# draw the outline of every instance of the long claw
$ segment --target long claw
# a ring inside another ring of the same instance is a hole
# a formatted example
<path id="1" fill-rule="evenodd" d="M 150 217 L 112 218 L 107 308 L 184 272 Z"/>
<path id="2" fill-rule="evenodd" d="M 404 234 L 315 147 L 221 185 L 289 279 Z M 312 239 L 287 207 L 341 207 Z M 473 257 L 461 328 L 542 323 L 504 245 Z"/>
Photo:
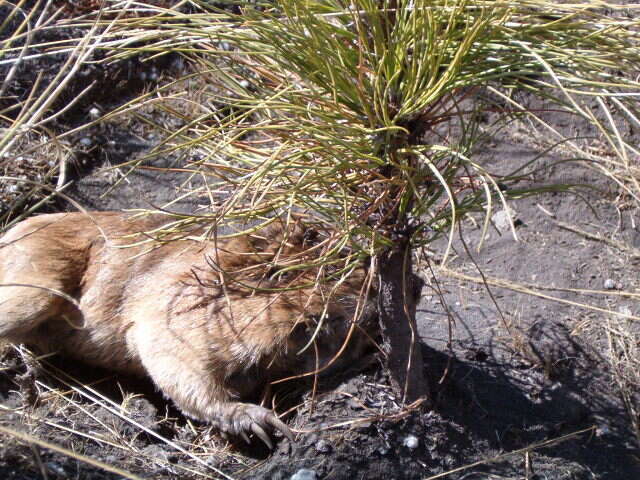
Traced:
<path id="1" fill-rule="evenodd" d="M 253 433 L 265 443 L 269 449 L 273 450 L 274 447 L 272 442 L 267 434 L 261 426 L 254 422 L 254 423 L 251 424 L 251 429 Z"/>
<path id="2" fill-rule="evenodd" d="M 243 431 L 242 431 L 238 433 L 244 441 L 249 445 L 251 444 L 251 442 L 247 434 Z"/>
<path id="3" fill-rule="evenodd" d="M 292 432 L 288 426 L 283 422 L 279 419 L 273 415 L 266 416 L 266 423 L 267 423 L 279 431 L 287 438 L 293 443 L 295 443 L 294 436 Z"/>

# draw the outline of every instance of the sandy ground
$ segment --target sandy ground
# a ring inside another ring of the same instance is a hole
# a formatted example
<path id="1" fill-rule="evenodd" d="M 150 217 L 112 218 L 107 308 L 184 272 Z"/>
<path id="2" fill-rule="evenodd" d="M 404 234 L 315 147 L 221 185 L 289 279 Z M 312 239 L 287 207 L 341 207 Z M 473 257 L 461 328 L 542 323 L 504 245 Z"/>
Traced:
<path id="1" fill-rule="evenodd" d="M 605 179 L 581 164 L 566 164 L 560 169 L 551 169 L 535 182 L 567 181 L 571 176 L 600 190 L 580 190 L 581 195 L 550 193 L 513 202 L 518 242 L 497 216 L 479 253 L 477 249 L 482 218 L 466 219 L 460 224 L 465 242 L 457 239 L 446 271 L 438 265 L 446 246 L 444 240 L 433 243 L 432 269 L 423 261 L 419 272 L 427 281 L 418 310 L 418 323 L 435 409 L 410 413 L 399 419 L 392 416 L 400 411 L 379 366 L 326 389 L 310 415 L 308 392 L 302 391 L 304 405 L 290 422 L 301 433 L 295 446 L 283 440 L 271 455 L 258 446 L 226 448 L 212 433 L 194 428 L 146 385 L 129 379 L 125 392 L 146 394 L 127 404 L 130 414 L 142 424 L 184 446 L 210 442 L 221 450 L 202 459 L 236 478 L 288 478 L 305 468 L 324 478 L 422 478 L 545 442 L 551 443 L 530 452 L 501 457 L 493 463 L 450 474 L 450 478 L 551 478 L 631 478 L 640 471 L 636 458 L 637 448 L 626 412 L 606 367 L 606 343 L 601 326 L 610 315 L 570 304 L 576 302 L 621 312 L 637 313 L 636 301 L 622 294 L 637 289 L 636 256 L 596 239 L 597 235 L 633 249 L 639 241 L 634 208 L 620 211 Z M 2 404 L 19 412 L 4 413 L 2 423 L 24 428 L 55 443 L 59 442 L 148 478 L 191 478 L 181 467 L 207 469 L 161 441 L 122 420 L 91 400 L 75 397 L 76 405 L 60 405 L 60 399 L 25 404 L 24 364 L 13 353 L 4 361 L 10 368 L 0 372 Z M 109 177 L 97 168 L 82 177 L 70 193 L 85 206 L 97 209 L 144 207 L 174 198 L 180 175 L 160 178 L 151 170 L 136 173 L 105 197 L 97 200 Z M 21 442 L 7 438 L 0 450 L 0 470 L 6 478 L 40 478 L 33 452 Z M 45 449 L 39 454 L 53 479 L 76 472 L 79 478 L 112 478 Z M 537 153 L 529 147 L 505 141 L 484 155 L 486 165 L 499 171 L 508 163 L 525 162 Z M 103 421 L 141 456 L 132 463 L 130 453 L 95 439 L 84 439 L 43 422 L 47 421 L 83 432 L 101 431 Z M 561 300 L 557 301 L 519 293 L 490 284 L 495 278 L 542 287 L 541 293 Z M 104 387 L 106 396 L 119 404 L 123 400 L 111 378 Z M 42 373 L 42 383 L 60 388 L 58 381 Z M 92 375 L 71 369 L 85 381 L 97 379 Z M 572 227 L 594 235 L 589 238 L 568 229 Z M 454 277 L 450 270 L 471 277 L 466 280 Z M 563 289 L 599 291 L 588 295 Z M 66 371 L 71 367 L 59 359 L 56 365 Z M 166 410 L 178 420 L 162 420 Z M 375 421 L 374 415 L 389 415 L 389 419 Z M 483 286 L 478 269 L 490 283 Z"/>
<path id="2" fill-rule="evenodd" d="M 0 359 L 0 424 L 99 460 L 144 478 L 165 479 L 214 478 L 315 479 L 423 479 L 454 470 L 446 479 L 631 479 L 640 475 L 637 440 L 610 371 L 606 328 L 616 318 L 604 310 L 636 315 L 637 267 L 640 235 L 637 212 L 606 179 L 580 162 L 550 166 L 562 156 L 560 152 L 544 154 L 537 162 L 550 168 L 528 176 L 527 185 L 574 182 L 598 187 L 571 193 L 549 193 L 512 202 L 518 242 L 498 214 L 479 252 L 482 216 L 462 219 L 462 240 L 457 235 L 446 268 L 440 264 L 447 244 L 442 238 L 434 242 L 429 262 L 421 260 L 418 273 L 427 281 L 418 310 L 418 321 L 433 409 L 409 411 L 399 408 L 380 365 L 325 385 L 314 403 L 303 385 L 294 398 L 302 405 L 287 421 L 299 433 L 295 445 L 281 440 L 273 453 L 258 445 L 229 445 L 206 427 L 186 420 L 144 380 L 119 377 L 56 358 L 34 369 L 30 355 L 5 346 Z M 187 178 L 183 173 L 161 174 L 152 169 L 138 170 L 123 178 L 124 162 L 144 153 L 158 141 L 139 124 L 100 126 L 72 140 L 76 161 L 68 172 L 73 184 L 65 191 L 85 208 L 103 210 L 159 206 L 181 194 Z M 0 434 L 0 478 L 27 480 L 44 478 L 111 479 L 123 477 L 43 446 L 30 445 L 10 435 Z M 543 147 L 528 140 L 527 126 L 515 123 L 478 151 L 480 162 L 495 173 L 504 173 L 536 157 Z M 111 73 L 132 80 L 120 87 L 132 94 L 147 87 L 139 74 L 146 69 L 176 67 L 169 62 L 158 66 L 122 65 Z M 57 125 L 62 129 L 84 119 L 97 102 L 106 111 L 116 100 L 93 97 Z M 195 199 L 174 204 L 175 210 L 194 211 L 207 201 Z M 168 157 L 146 166 L 172 167 L 176 159 Z M 515 292 L 516 285 L 529 285 L 538 295 Z M 69 209 L 65 202 L 51 202 L 47 210 Z M 566 124 L 567 130 L 584 128 L 578 124 Z M 494 279 L 504 280 L 509 288 L 495 284 Z"/>

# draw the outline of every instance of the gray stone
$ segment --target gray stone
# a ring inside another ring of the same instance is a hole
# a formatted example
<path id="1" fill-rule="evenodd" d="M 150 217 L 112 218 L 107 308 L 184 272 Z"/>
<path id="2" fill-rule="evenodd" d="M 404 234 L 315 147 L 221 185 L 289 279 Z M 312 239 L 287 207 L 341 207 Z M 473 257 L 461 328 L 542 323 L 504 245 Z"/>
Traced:
<path id="1" fill-rule="evenodd" d="M 414 435 L 408 435 L 404 438 L 403 442 L 403 446 L 404 446 L 412 450 L 416 449 L 419 445 L 419 439 Z"/>
<path id="2" fill-rule="evenodd" d="M 499 211 L 492 215 L 492 221 L 498 230 L 502 233 L 509 232 L 511 229 L 510 217 L 515 224 L 516 220 L 516 212 L 512 209 L 503 210 Z"/>
<path id="3" fill-rule="evenodd" d="M 326 440 L 322 439 L 316 443 L 315 448 L 318 453 L 321 453 L 326 454 L 331 452 L 332 451 L 332 447 L 331 443 Z"/>
<path id="4" fill-rule="evenodd" d="M 317 474 L 314 470 L 308 469 L 303 468 L 303 469 L 298 470 L 295 474 L 290 477 L 290 480 L 317 480 Z"/>

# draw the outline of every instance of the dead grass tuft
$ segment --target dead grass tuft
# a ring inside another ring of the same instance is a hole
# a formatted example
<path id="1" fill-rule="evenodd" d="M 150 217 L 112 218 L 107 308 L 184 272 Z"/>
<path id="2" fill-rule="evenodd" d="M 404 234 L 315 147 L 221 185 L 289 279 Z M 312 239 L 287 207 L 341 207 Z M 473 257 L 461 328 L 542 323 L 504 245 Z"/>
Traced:
<path id="1" fill-rule="evenodd" d="M 609 317 L 601 328 L 606 336 L 608 349 L 606 359 L 614 382 L 623 401 L 636 437 L 640 443 L 640 331 L 637 326 L 628 320 L 617 317 Z"/>
<path id="2" fill-rule="evenodd" d="M 115 383 L 112 375 L 87 382 L 61 371 L 44 358 L 38 358 L 25 348 L 3 343 L 0 347 L 0 385 L 7 400 L 0 404 L 0 437 L 21 444 L 25 442 L 33 450 L 58 452 L 54 462 L 39 462 L 40 454 L 30 454 L 28 450 L 19 450 L 24 453 L 20 463 L 26 471 L 42 472 L 42 468 L 54 477 L 62 472 L 69 472 L 73 465 L 88 474 L 87 468 L 114 473 L 125 478 L 142 478 L 155 471 L 155 478 L 234 478 L 220 471 L 215 465 L 226 465 L 225 470 L 240 472 L 250 467 L 244 458 L 232 451 L 228 443 L 220 440 L 209 427 L 159 414 L 149 402 L 137 396 L 123 393 L 121 401 L 117 402 L 102 392 L 104 385 Z M 0 461 L 7 454 L 13 455 L 18 451 L 7 443 L 7 449 L 0 449 Z M 175 436 L 171 439 L 159 432 L 172 431 Z"/>
<path id="3" fill-rule="evenodd" d="M 43 133 L 39 134 L 34 131 L 20 137 L 0 159 L 0 176 L 7 177 L 0 182 L 0 224 L 4 224 L 11 219 L 19 215 L 44 206 L 52 201 L 51 191 L 57 189 L 62 190 L 66 182 L 64 173 L 60 173 L 65 170 L 67 154 L 63 146 L 53 140 L 50 135 Z"/>

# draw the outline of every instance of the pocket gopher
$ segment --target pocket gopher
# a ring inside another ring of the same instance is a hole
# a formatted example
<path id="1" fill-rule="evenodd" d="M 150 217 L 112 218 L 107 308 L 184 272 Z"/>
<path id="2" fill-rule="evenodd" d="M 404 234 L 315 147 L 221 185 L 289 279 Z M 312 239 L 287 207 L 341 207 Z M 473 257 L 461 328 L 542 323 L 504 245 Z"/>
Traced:
<path id="1" fill-rule="evenodd" d="M 151 377 L 156 386 L 187 415 L 212 424 L 225 434 L 237 435 L 246 440 L 251 432 L 271 447 L 270 431 L 276 429 L 292 440 L 292 432 L 272 411 L 247 401 L 273 380 L 309 372 L 330 363 L 346 345 L 352 359 L 361 354 L 367 342 L 363 324 L 375 324 L 376 310 L 374 300 L 362 301 L 365 269 L 358 269 L 345 281 L 318 282 L 318 267 L 303 271 L 285 268 L 309 260 L 309 234 L 301 225 L 286 230 L 280 220 L 252 234 L 219 241 L 176 235 L 169 241 L 153 240 L 147 233 L 172 221 L 162 214 L 139 217 L 117 212 L 47 214 L 26 219 L 7 232 L 0 241 L 0 337 L 15 343 L 27 343 L 44 352 L 54 351 L 104 368 Z"/>

